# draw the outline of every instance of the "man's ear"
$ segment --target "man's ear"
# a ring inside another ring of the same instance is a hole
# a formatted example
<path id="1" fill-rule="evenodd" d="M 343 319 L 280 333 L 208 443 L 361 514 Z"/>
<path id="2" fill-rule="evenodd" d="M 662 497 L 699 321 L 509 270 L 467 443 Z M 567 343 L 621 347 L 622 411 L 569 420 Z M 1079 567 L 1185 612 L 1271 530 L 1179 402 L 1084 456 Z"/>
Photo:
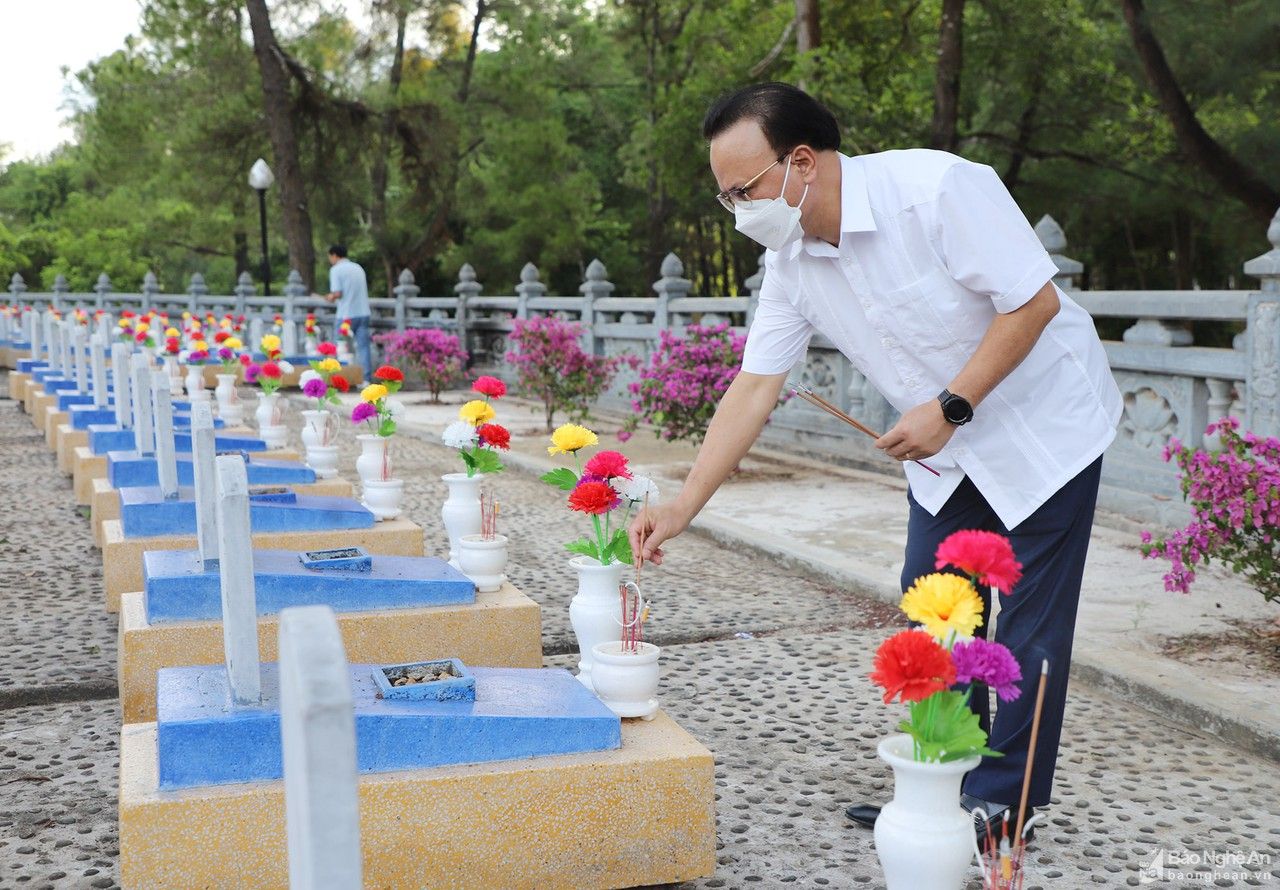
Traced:
<path id="1" fill-rule="evenodd" d="M 807 184 L 813 182 L 817 175 L 817 154 L 812 148 L 806 145 L 800 145 L 794 149 L 791 155 L 791 160 L 793 172 L 799 175 L 802 181 Z"/>

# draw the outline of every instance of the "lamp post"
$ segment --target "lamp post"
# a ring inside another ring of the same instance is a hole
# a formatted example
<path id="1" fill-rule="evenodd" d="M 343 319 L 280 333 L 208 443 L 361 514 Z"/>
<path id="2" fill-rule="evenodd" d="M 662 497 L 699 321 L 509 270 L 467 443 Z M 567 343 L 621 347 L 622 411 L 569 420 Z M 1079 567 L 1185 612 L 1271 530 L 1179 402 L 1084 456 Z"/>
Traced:
<path id="1" fill-rule="evenodd" d="M 262 257 L 262 272 L 264 284 L 264 296 L 271 296 L 271 279 L 268 255 L 267 222 L 265 194 L 267 189 L 274 183 L 274 176 L 264 159 L 258 158 L 251 167 L 248 178 L 250 186 L 258 192 L 259 202 Z"/>

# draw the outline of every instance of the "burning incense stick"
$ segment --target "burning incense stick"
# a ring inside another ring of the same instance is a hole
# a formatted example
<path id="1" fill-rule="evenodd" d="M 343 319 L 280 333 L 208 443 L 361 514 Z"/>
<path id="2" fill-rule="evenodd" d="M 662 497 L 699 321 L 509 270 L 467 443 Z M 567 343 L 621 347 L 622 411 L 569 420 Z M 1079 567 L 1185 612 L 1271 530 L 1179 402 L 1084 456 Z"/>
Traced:
<path id="1" fill-rule="evenodd" d="M 807 402 L 850 425 L 871 438 L 879 439 L 881 435 L 848 415 L 834 405 L 827 401 L 807 387 L 792 385 L 792 392 Z M 922 461 L 914 460 L 912 461 L 936 476 L 940 476 L 940 473 Z"/>
<path id="2" fill-rule="evenodd" d="M 1038 687 L 1024 775 L 1015 833 L 1015 842 L 1021 845 L 1026 845 L 1022 837 L 1024 818 L 1028 797 L 1044 697 L 1045 693 L 1049 666 L 1048 660 L 1044 659 L 1042 663 L 1042 668 Z"/>
<path id="3" fill-rule="evenodd" d="M 633 554 L 633 561 L 635 569 L 635 582 L 638 587 L 640 581 L 641 571 L 644 559 L 644 546 L 648 531 L 647 526 L 648 518 L 647 514 L 649 501 L 649 493 L 646 489 L 644 496 L 642 508 L 637 552 Z"/>
<path id="4" fill-rule="evenodd" d="M 481 534 L 484 541 L 491 541 L 495 539 L 497 534 L 497 519 L 499 512 L 499 504 L 490 492 L 482 490 L 480 500 L 482 524 Z"/>
<path id="5" fill-rule="evenodd" d="M 643 641 L 643 625 L 648 616 L 648 604 L 644 599 L 638 586 L 633 582 L 622 582 L 619 586 L 622 620 L 619 622 L 622 628 L 621 648 L 624 654 L 637 654 Z"/>

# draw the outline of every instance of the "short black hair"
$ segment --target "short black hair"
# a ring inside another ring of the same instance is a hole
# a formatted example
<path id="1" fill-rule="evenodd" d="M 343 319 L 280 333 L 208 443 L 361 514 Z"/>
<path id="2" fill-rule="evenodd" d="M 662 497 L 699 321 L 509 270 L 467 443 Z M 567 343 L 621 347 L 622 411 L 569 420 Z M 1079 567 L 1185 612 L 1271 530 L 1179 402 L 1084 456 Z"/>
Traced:
<path id="1" fill-rule="evenodd" d="M 347 257 L 347 247 L 341 243 L 334 243 L 329 246 L 328 250 L 328 254 L 343 258 Z"/>
<path id="2" fill-rule="evenodd" d="M 707 111 L 703 124 L 703 137 L 709 141 L 744 119 L 754 119 L 759 123 L 769 144 L 777 155 L 782 155 L 803 144 L 817 150 L 838 150 L 840 145 L 840 130 L 835 117 L 829 109 L 801 89 L 786 83 L 769 82 L 749 85 L 717 98 Z"/>

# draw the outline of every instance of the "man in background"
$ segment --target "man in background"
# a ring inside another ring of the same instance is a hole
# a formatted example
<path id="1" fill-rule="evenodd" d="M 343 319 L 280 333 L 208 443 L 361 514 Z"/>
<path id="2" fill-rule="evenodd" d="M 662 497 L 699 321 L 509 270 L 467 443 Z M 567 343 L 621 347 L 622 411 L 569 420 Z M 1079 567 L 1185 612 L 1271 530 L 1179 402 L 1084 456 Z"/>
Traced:
<path id="1" fill-rule="evenodd" d="M 370 310 L 365 269 L 347 257 L 347 247 L 341 243 L 335 243 L 328 248 L 328 258 L 331 266 L 329 276 L 329 292 L 323 298 L 330 303 L 337 303 L 336 317 L 339 322 L 344 319 L 349 320 L 356 345 L 356 354 L 366 377 L 373 371 L 371 347 Z"/>

